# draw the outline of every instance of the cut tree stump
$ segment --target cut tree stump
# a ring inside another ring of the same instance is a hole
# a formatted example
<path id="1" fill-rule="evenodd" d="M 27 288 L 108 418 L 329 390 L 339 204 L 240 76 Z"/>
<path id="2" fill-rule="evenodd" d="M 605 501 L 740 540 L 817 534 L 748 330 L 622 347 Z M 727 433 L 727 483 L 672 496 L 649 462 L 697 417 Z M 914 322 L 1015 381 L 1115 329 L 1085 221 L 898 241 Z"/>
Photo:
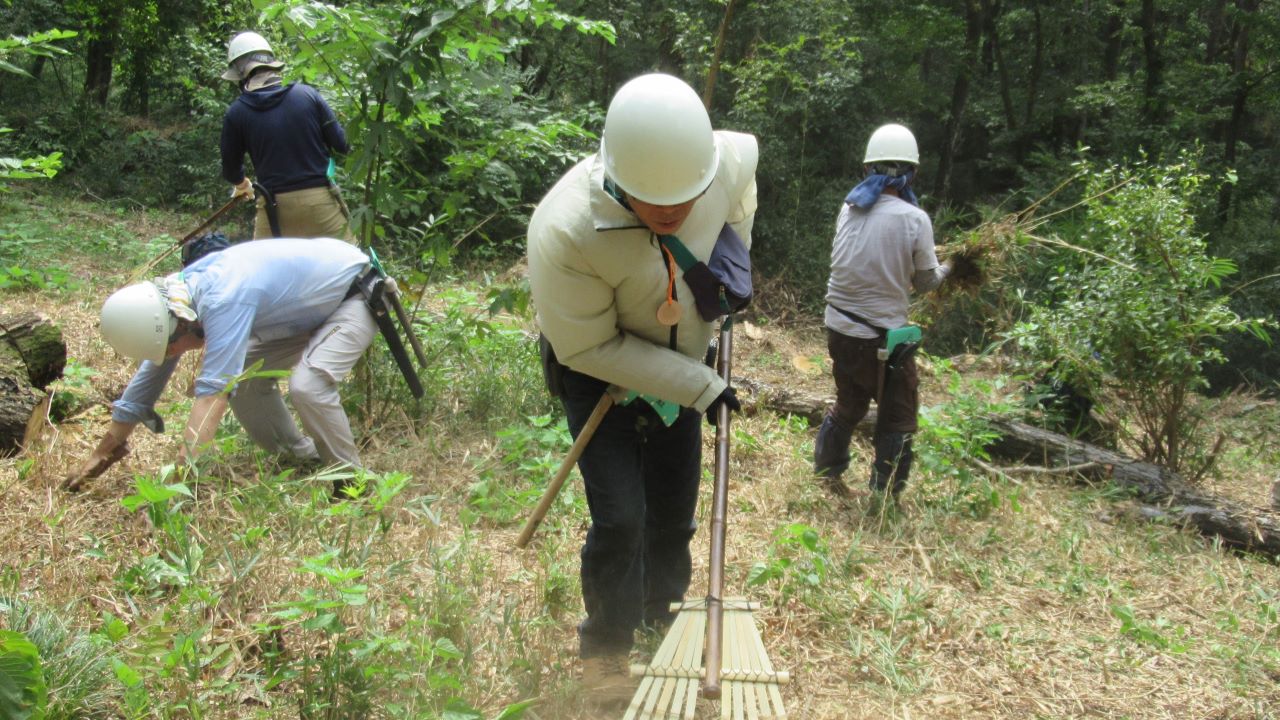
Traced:
<path id="1" fill-rule="evenodd" d="M 0 456 L 10 455 L 22 448 L 35 412 L 42 408 L 47 408 L 45 387 L 62 376 L 66 361 L 66 349 L 60 330 L 48 319 L 34 313 L 0 314 Z"/>
<path id="2" fill-rule="evenodd" d="M 1075 474 L 1086 479 L 1109 481 L 1132 492 L 1138 500 L 1150 506 L 1142 512 L 1147 518 L 1187 523 L 1206 536 L 1219 537 L 1227 546 L 1263 555 L 1274 560 L 1280 558 L 1280 509 L 1253 507 L 1195 489 L 1180 476 L 1164 467 L 1132 458 L 1117 452 L 1023 423 L 992 418 L 992 424 L 1002 436 L 986 450 L 1004 462 L 1039 465 L 1047 472 L 1079 465 Z M 776 413 L 805 417 L 812 426 L 820 424 L 827 408 L 835 399 L 831 396 L 814 396 L 735 376 L 734 383 L 741 393 L 745 410 L 766 409 Z M 856 431 L 868 436 L 874 431 L 874 409 L 859 424 Z M 1276 494 L 1280 506 L 1280 486 L 1278 482 Z"/>

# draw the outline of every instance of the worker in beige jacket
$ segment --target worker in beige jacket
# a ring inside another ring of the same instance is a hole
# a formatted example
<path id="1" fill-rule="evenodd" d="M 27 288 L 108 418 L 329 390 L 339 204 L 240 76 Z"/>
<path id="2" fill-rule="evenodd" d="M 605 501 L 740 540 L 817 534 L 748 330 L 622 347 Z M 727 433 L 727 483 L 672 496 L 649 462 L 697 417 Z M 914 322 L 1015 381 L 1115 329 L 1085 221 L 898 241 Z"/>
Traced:
<path id="1" fill-rule="evenodd" d="M 558 181 L 535 210 L 527 233 L 531 291 L 544 339 L 544 364 L 551 392 L 561 398 L 575 438 L 606 390 L 621 399 L 633 391 L 640 398 L 610 409 L 579 460 L 592 520 L 582 551 L 581 577 L 587 618 L 578 627 L 586 690 L 603 703 L 628 700 L 635 688 L 628 678 L 628 655 L 641 622 L 658 626 L 670 622 L 669 603 L 682 600 L 689 583 L 701 454 L 701 417 L 713 418 L 719 403 L 738 410 L 734 393 L 705 362 L 714 327 L 695 310 L 692 293 L 658 237 L 674 235 L 699 260 L 706 262 L 726 224 L 749 246 L 756 201 L 757 143 L 751 135 L 713 130 L 702 102 L 686 83 L 670 75 L 652 74 L 635 78 L 618 90 L 608 109 L 600 151 L 579 162 Z"/>

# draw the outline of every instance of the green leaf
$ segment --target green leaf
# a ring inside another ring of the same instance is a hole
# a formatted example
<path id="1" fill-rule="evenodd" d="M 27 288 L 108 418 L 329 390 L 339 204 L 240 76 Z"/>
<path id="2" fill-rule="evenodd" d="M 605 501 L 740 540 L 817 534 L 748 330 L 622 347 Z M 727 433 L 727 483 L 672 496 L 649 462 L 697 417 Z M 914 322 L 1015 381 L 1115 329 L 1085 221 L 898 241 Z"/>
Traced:
<path id="1" fill-rule="evenodd" d="M 142 675 L 122 661 L 116 660 L 113 663 L 113 670 L 118 680 L 128 688 L 134 688 L 140 686 L 142 682 Z"/>
<path id="2" fill-rule="evenodd" d="M 483 716 L 479 711 L 472 707 L 463 700 L 455 698 L 449 702 L 441 715 L 442 720 L 483 720 Z"/>
<path id="3" fill-rule="evenodd" d="M 436 655 L 446 659 L 461 659 L 463 655 L 454 642 L 448 638 L 440 638 L 436 640 L 434 647 Z"/>
<path id="4" fill-rule="evenodd" d="M 39 649 L 22 634 L 7 630 L 0 630 L 0 717 L 15 720 L 37 720 L 43 717 L 47 699 L 47 689 L 41 667 Z"/>
<path id="5" fill-rule="evenodd" d="M 129 630 L 128 625 L 121 620 L 110 613 L 106 613 L 103 619 L 102 631 L 109 640 L 114 643 L 119 641 L 127 637 Z"/>
<path id="6" fill-rule="evenodd" d="M 536 700 L 527 700 L 510 705 L 505 708 L 496 716 L 494 720 L 517 720 L 524 717 L 526 711 L 536 704 Z"/>

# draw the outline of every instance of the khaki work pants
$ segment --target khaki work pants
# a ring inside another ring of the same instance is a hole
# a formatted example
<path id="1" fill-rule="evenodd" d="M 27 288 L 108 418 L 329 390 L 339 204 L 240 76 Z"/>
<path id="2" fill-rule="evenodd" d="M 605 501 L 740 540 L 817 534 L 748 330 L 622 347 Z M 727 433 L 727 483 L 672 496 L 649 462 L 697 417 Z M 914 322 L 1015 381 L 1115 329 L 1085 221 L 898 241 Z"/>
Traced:
<path id="1" fill-rule="evenodd" d="M 301 459 L 320 458 L 329 463 L 342 462 L 360 468 L 360 460 L 348 419 L 341 405 L 338 387 L 370 344 L 377 332 L 376 321 L 360 295 L 344 301 L 322 325 L 310 334 L 263 342 L 251 341 L 244 366 L 250 367 L 259 360 L 263 361 L 262 370 L 292 370 L 288 380 L 290 401 L 309 437 L 302 435 L 285 405 L 275 377 L 252 378 L 239 384 L 230 400 L 230 405 L 238 420 L 254 442 L 270 452 L 287 453 Z"/>
<path id="2" fill-rule="evenodd" d="M 281 237 L 298 238 L 328 237 L 354 242 L 348 223 L 346 210 L 334 186 L 307 189 L 275 194 Z M 264 198 L 260 197 L 256 200 L 257 212 L 255 219 L 254 240 L 273 237 Z"/>

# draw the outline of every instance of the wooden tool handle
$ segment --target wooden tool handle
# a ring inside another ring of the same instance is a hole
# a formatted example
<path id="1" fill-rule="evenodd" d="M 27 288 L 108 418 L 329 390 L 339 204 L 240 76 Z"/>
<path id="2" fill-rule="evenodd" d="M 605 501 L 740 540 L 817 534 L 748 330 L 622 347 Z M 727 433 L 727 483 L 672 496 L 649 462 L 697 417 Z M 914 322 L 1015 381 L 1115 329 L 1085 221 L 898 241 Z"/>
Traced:
<path id="1" fill-rule="evenodd" d="M 212 224 L 219 218 L 233 207 L 243 200 L 244 196 L 237 195 L 233 197 L 225 204 L 206 219 L 192 231 L 185 236 L 177 243 L 180 247 L 193 239 L 202 231 Z"/>
<path id="2" fill-rule="evenodd" d="M 526 522 L 515 544 L 522 549 L 526 547 L 561 489 L 567 477 L 585 449 L 606 414 L 613 404 L 612 396 L 606 391 L 598 402 L 551 482 L 544 493 L 538 505 Z"/>

